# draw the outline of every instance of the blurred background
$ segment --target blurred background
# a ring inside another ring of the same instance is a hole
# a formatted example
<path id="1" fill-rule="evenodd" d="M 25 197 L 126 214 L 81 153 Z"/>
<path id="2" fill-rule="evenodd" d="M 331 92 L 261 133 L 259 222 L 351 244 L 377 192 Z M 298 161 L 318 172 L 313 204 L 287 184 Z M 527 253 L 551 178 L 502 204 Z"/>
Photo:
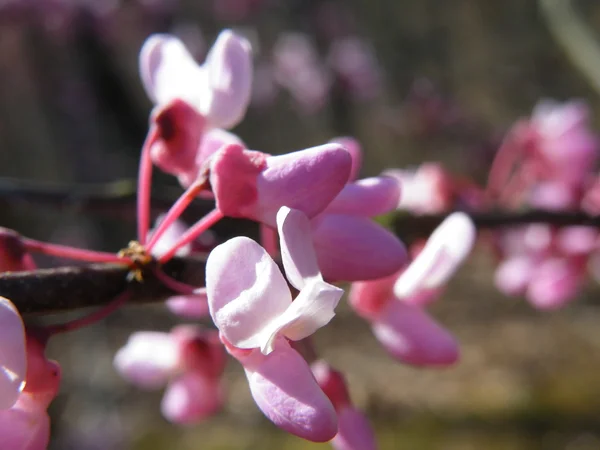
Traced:
<path id="1" fill-rule="evenodd" d="M 134 178 L 151 106 L 138 77 L 138 51 L 150 33 L 167 32 L 178 35 L 201 62 L 219 30 L 230 26 L 251 39 L 255 53 L 254 97 L 246 118 L 235 130 L 251 148 L 279 154 L 319 144 L 341 135 L 353 135 L 362 142 L 366 157 L 361 175 L 374 175 L 388 167 L 404 167 L 439 159 L 452 171 L 483 181 L 502 134 L 517 118 L 528 115 L 540 99 L 586 98 L 597 120 L 599 101 L 592 74 L 581 71 L 550 29 L 573 25 L 563 6 L 569 4 L 588 30 L 600 29 L 600 4 L 596 1 L 387 0 L 5 0 L 0 2 L 0 171 L 0 223 L 35 238 L 116 252 L 135 235 L 134 210 L 93 210 L 80 201 L 86 185 Z M 435 316 L 457 335 L 462 345 L 462 361 L 450 370 L 418 370 L 392 362 L 378 346 L 367 325 L 343 307 L 333 323 L 314 336 L 321 354 L 348 376 L 353 398 L 373 421 L 381 449 L 515 449 L 600 449 L 600 315 L 597 286 L 592 283 L 579 300 L 561 311 L 541 314 L 519 299 L 506 299 L 492 287 L 492 257 L 477 252 L 432 310 Z M 328 449 L 290 436 L 271 425 L 253 404 L 240 365 L 230 362 L 226 380 L 229 398 L 224 411 L 205 423 L 191 427 L 174 427 L 159 416 L 160 392 L 149 394 L 130 387 L 112 370 L 112 357 L 134 329 L 168 330 L 177 320 L 161 307 L 131 307 L 92 327 L 51 341 L 50 354 L 62 364 L 64 376 L 61 392 L 50 408 L 53 419 L 52 449 Z M 19 188 L 40 182 L 67 185 L 68 201 L 35 201 L 19 194 Z M 170 176 L 158 176 L 156 191 L 178 189 Z M 593 41 L 576 43 L 583 55 L 600 42 L 600 31 Z"/>

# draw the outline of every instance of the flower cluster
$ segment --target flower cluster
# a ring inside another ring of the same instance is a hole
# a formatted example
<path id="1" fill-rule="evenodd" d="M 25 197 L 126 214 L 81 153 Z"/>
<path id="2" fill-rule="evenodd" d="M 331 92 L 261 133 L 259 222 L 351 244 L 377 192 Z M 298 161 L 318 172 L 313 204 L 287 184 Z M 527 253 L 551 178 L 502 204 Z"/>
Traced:
<path id="1" fill-rule="evenodd" d="M 353 405 L 344 376 L 318 356 L 310 337 L 332 320 L 345 291 L 335 283 L 351 283 L 348 298 L 351 308 L 371 326 L 374 336 L 394 359 L 413 366 L 440 367 L 456 362 L 460 348 L 453 335 L 427 313 L 426 307 L 441 296 L 445 286 L 473 250 L 479 234 L 469 212 L 489 212 L 500 206 L 516 210 L 525 206 L 553 211 L 599 211 L 599 182 L 591 170 L 598 153 L 597 139 L 587 128 L 587 111 L 579 102 L 562 105 L 543 103 L 529 120 L 519 122 L 508 134 L 494 161 L 487 188 L 455 178 L 439 165 L 430 163 L 413 170 L 392 169 L 376 177 L 358 179 L 362 158 L 361 145 L 351 137 L 342 137 L 314 147 L 276 156 L 250 148 L 231 130 L 243 119 L 252 96 L 253 58 L 250 41 L 230 30 L 221 32 L 202 65 L 197 63 L 180 40 L 172 35 L 151 35 L 142 46 L 139 62 L 142 83 L 154 106 L 140 160 L 137 208 L 137 240 L 116 255 L 38 242 L 4 229 L 0 231 L 0 265 L 5 272 L 35 269 L 31 251 L 81 260 L 125 264 L 133 282 L 150 273 L 178 295 L 166 300 L 169 310 L 187 320 L 210 316 L 214 329 L 182 324 L 167 332 L 151 331 L 135 332 L 114 357 L 114 367 L 127 380 L 145 389 L 165 388 L 161 409 L 167 420 L 182 424 L 195 423 L 217 412 L 224 403 L 226 386 L 222 379 L 227 353 L 242 364 L 254 402 L 269 420 L 289 433 L 316 442 L 330 442 L 336 450 L 376 449 L 375 437 L 363 413 Z M 9 448 L 46 449 L 50 426 L 46 409 L 59 390 L 60 368 L 44 356 L 45 343 L 53 335 L 93 323 L 123 305 L 132 293 L 127 289 L 105 308 L 75 321 L 43 328 L 27 327 L 9 299 L 0 298 L 0 434 Z M 524 294 L 536 307 L 558 307 L 573 297 L 597 248 L 597 229 L 578 226 L 559 228 L 544 224 L 531 224 L 485 237 L 498 256 L 497 285 L 508 294 Z M 323 98 L 323 77 L 307 43 L 299 36 L 288 36 L 276 51 L 281 84 L 308 102 Z M 407 246 L 374 218 L 399 210 L 417 214 L 445 214 L 428 238 Z M 367 50 L 357 42 L 342 42 L 333 51 L 330 64 L 350 84 L 378 84 L 358 66 L 371 66 Z M 176 177 L 185 191 L 150 230 L 151 178 L 155 167 Z M 167 276 L 162 267 L 173 258 L 208 252 L 204 286 L 191 286 Z M 261 243 L 242 235 L 221 243 L 209 228 L 224 217 L 249 219 L 261 224 Z M 181 214 L 197 196 L 214 200 L 214 209 L 189 227 L 180 221 Z"/>

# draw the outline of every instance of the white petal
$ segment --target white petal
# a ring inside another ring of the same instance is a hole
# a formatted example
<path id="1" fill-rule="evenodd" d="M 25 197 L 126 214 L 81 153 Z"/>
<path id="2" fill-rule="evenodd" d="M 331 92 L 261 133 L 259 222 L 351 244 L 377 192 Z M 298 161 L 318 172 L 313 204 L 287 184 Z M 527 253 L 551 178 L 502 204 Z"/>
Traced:
<path id="1" fill-rule="evenodd" d="M 269 328 L 265 330 L 264 340 L 261 346 L 262 354 L 269 354 L 273 349 L 273 342 L 278 334 L 282 334 L 289 339 L 296 341 L 311 335 L 317 330 L 328 323 L 335 315 L 334 310 L 343 294 L 343 290 L 320 280 L 314 280 L 306 285 L 285 312 L 273 321 Z"/>
<path id="2" fill-rule="evenodd" d="M 446 282 L 455 272 L 470 252 L 476 240 L 476 228 L 469 216 L 463 213 L 453 213 L 442 222 L 431 235 L 422 251 L 404 272 L 399 277 L 394 287 L 394 293 L 397 297 L 402 298 L 416 294 L 419 290 L 437 288 Z"/>
<path id="3" fill-rule="evenodd" d="M 284 206 L 278 211 L 276 220 L 280 236 L 281 254 L 286 275 L 291 284 L 298 290 L 302 290 L 307 283 L 322 279 L 317 260 L 312 240 L 310 222 L 306 215 L 301 211 L 289 208 Z"/>
<path id="4" fill-rule="evenodd" d="M 187 101 L 199 109 L 201 100 L 208 96 L 208 85 L 206 72 L 194 59 L 179 39 L 167 34 L 157 34 L 149 37 L 144 43 L 140 53 L 139 62 L 141 78 L 145 89 L 150 99 L 156 104 L 164 104 L 176 98 L 180 98 Z"/>
<path id="5" fill-rule="evenodd" d="M 275 263 L 264 249 L 254 241 L 245 237 L 236 237 L 216 247 L 210 254 L 207 261 L 206 278 L 206 286 L 210 313 L 214 323 L 228 341 L 238 348 L 253 348 L 260 347 L 264 336 L 263 330 L 286 310 L 291 303 L 291 295 L 286 281 Z"/>

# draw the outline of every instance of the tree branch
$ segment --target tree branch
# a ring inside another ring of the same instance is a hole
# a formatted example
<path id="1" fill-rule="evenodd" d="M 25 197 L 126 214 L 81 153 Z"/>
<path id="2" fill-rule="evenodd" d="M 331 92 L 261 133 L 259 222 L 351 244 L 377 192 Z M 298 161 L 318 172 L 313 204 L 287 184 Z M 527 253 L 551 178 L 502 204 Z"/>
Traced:
<path id="1" fill-rule="evenodd" d="M 25 272 L 16 272 L 0 274 L 0 295 L 9 298 L 17 307 L 22 314 L 45 314 L 71 310 L 87 307 L 105 305 L 126 289 L 132 289 L 131 303 L 142 303 L 159 302 L 176 293 L 163 285 L 150 270 L 143 271 L 143 282 L 128 281 L 129 267 L 111 264 L 96 264 L 77 267 L 63 267 Z M 471 217 L 479 229 L 493 229 L 530 223 L 549 223 L 557 226 L 578 225 L 600 227 L 600 216 L 591 216 L 581 212 L 571 212 L 528 211 L 513 213 L 502 212 L 472 213 Z M 427 237 L 444 219 L 447 215 L 438 215 L 417 216 L 399 215 L 393 219 L 391 227 L 404 241 Z M 163 266 L 164 272 L 176 280 L 199 287 L 205 286 L 205 258 L 175 258 Z"/>

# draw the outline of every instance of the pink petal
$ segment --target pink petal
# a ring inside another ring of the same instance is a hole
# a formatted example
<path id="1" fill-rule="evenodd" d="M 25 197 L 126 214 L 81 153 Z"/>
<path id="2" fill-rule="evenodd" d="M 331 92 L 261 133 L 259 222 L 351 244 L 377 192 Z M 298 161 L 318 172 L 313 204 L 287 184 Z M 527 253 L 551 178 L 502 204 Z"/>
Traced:
<path id="1" fill-rule="evenodd" d="M 327 208 L 325 213 L 358 215 L 368 217 L 372 217 L 390 212 L 396 209 L 400 198 L 400 185 L 398 181 L 390 176 L 368 178 L 347 184 L 337 197 L 333 200 Z"/>
<path id="2" fill-rule="evenodd" d="M 273 351 L 273 343 L 279 333 L 291 340 L 297 341 L 309 336 L 328 323 L 335 315 L 334 311 L 344 291 L 321 280 L 315 280 L 307 283 L 302 289 L 300 293 L 283 313 L 272 321 L 268 328 L 269 338 L 261 346 L 261 350 L 265 355 Z"/>
<path id="3" fill-rule="evenodd" d="M 296 289 L 300 290 L 308 283 L 312 281 L 322 280 L 317 261 L 312 241 L 310 223 L 305 214 L 300 211 L 291 209 L 284 206 L 278 212 L 276 217 L 280 238 L 281 252 L 281 256 L 287 277 L 289 281 Z"/>
<path id="4" fill-rule="evenodd" d="M 400 301 L 389 302 L 387 308 L 382 311 L 378 319 L 374 321 L 373 326 L 374 335 L 388 352 L 399 361 L 418 366 L 444 366 L 452 364 L 458 359 L 459 350 L 456 342 L 452 335 L 432 319 L 425 311 L 418 307 L 408 305 Z"/>
<path id="5" fill-rule="evenodd" d="M 23 394 L 12 408 L 8 409 L 0 410 L 0 433 L 1 439 L 0 444 L 1 448 L 19 450 L 46 450 L 48 445 L 50 434 L 50 420 L 45 408 L 40 406 L 26 394 Z"/>
<path id="6" fill-rule="evenodd" d="M 167 34 L 156 34 L 149 37 L 142 46 L 139 59 L 140 73 L 144 87 L 150 99 L 156 104 L 164 104 L 176 98 L 180 98 L 187 101 L 203 112 L 199 107 L 199 100 L 209 95 L 205 70 L 199 66 L 179 39 Z"/>
<path id="7" fill-rule="evenodd" d="M 438 287 L 447 282 L 456 271 L 469 254 L 475 243 L 476 235 L 476 229 L 469 216 L 463 213 L 453 213 L 445 219 L 431 235 L 422 251 L 400 276 L 394 287 L 394 292 L 397 297 L 403 298 L 413 295 L 421 289 L 430 289 Z"/>
<path id="8" fill-rule="evenodd" d="M 177 370 L 180 363 L 179 358 L 179 351 L 176 343 L 169 334 L 160 332 L 137 332 L 131 335 L 126 345 L 116 353 L 113 363 L 118 372 L 129 381 L 141 387 L 151 389 L 162 387 L 166 382 Z"/>
<path id="9" fill-rule="evenodd" d="M 0 296 L 0 410 L 8 409 L 15 403 L 24 386 L 24 381 L 27 374 L 27 362 L 25 338 L 25 331 L 23 322 L 15 306 L 6 298 Z"/>
<path id="10" fill-rule="evenodd" d="M 350 406 L 337 411 L 338 415 L 338 433 L 331 442 L 332 446 L 335 450 L 376 450 L 377 446 L 374 433 L 370 424 L 362 412 Z"/>
<path id="11" fill-rule="evenodd" d="M 206 317 L 209 313 L 208 301 L 206 293 L 198 294 L 182 296 L 177 296 L 171 297 L 166 300 L 166 305 L 169 310 L 175 314 L 185 317 L 194 319 Z"/>
<path id="12" fill-rule="evenodd" d="M 347 183 L 352 163 L 350 156 L 344 148 L 336 144 L 326 144 L 317 147 L 273 157 L 267 158 L 267 167 L 260 175 L 257 181 L 257 187 L 259 195 L 259 204 L 255 215 L 255 219 L 274 227 L 276 214 L 281 206 L 285 206 L 302 211 L 310 218 L 324 210 L 327 206 L 339 193 Z"/>
<path id="13" fill-rule="evenodd" d="M 348 281 L 369 280 L 385 277 L 399 270 L 407 259 L 406 249 L 402 243 L 394 234 L 367 218 L 356 216 L 329 214 L 324 214 L 312 220 L 313 232 L 313 240 L 319 265 L 324 278 L 329 281 L 342 280 Z"/>
<path id="14" fill-rule="evenodd" d="M 560 229 L 557 233 L 557 247 L 563 252 L 568 255 L 584 255 L 594 251 L 597 247 L 598 239 L 599 235 L 597 230 L 593 227 L 579 226 L 571 226 Z"/>
<path id="15" fill-rule="evenodd" d="M 223 396 L 219 384 L 218 379 L 213 379 L 198 373 L 192 372 L 187 372 L 170 383 L 165 392 L 161 404 L 161 409 L 162 413 L 169 421 L 180 424 L 185 424 L 196 423 L 216 413 L 221 407 L 223 403 Z"/>
<path id="16" fill-rule="evenodd" d="M 212 126 L 220 128 L 231 128 L 241 121 L 245 113 L 251 98 L 253 68 L 252 63 L 252 50 L 249 42 L 244 38 L 234 33 L 230 30 L 224 30 L 219 35 L 207 57 L 204 67 L 207 71 L 208 83 L 210 91 L 210 95 L 203 99 L 201 111 L 205 114 Z"/>
<path id="17" fill-rule="evenodd" d="M 246 349 L 260 347 L 268 337 L 268 332 L 265 338 L 265 330 L 271 321 L 283 314 L 291 303 L 291 295 L 286 281 L 275 263 L 264 249 L 254 241 L 245 237 L 236 237 L 216 247 L 209 255 L 206 268 L 206 285 L 210 314 L 216 326 L 227 340 L 236 347 Z"/>
<path id="18" fill-rule="evenodd" d="M 284 341 L 280 340 L 275 350 L 267 356 L 263 356 L 260 360 L 251 366 L 244 367 L 252 395 L 259 408 L 274 424 L 288 432 L 305 439 L 316 442 L 325 442 L 333 438 L 337 432 L 337 423 L 336 414 L 330 401 L 317 384 L 305 360 Z"/>

